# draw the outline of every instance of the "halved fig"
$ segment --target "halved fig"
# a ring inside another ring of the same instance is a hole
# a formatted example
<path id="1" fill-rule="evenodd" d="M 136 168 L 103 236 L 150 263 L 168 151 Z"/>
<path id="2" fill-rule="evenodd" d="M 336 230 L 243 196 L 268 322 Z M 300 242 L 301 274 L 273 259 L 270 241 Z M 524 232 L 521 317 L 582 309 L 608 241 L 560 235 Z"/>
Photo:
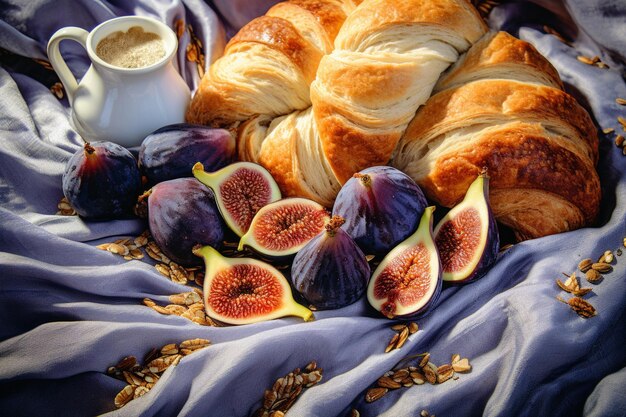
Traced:
<path id="1" fill-rule="evenodd" d="M 386 166 L 377 166 L 368 168 L 356 174 L 343 185 L 337 196 L 333 209 L 333 213 L 344 218 L 346 222 L 343 227 L 367 255 L 384 255 L 414 232 L 427 205 L 427 200 L 419 187 L 409 176 L 394 168 Z"/>
<path id="2" fill-rule="evenodd" d="M 293 298 L 290 286 L 286 278 L 274 267 L 264 262 L 250 258 L 228 258 L 223 256 L 211 246 L 195 247 L 194 253 L 204 258 L 206 269 L 204 283 L 204 302 L 207 315 L 216 320 L 224 323 L 236 325 L 248 324 L 288 316 L 297 316 L 307 321 L 313 318 L 312 312 L 307 308 L 297 303 Z"/>
<path id="3" fill-rule="evenodd" d="M 477 279 L 484 275 L 496 260 L 499 249 L 499 236 L 497 224 L 489 204 L 489 177 L 484 169 L 469 187 L 463 200 L 446 214 L 437 225 L 434 231 L 436 244 L 440 254 L 443 271 L 443 280 L 450 282 L 465 282 Z"/>
<path id="4" fill-rule="evenodd" d="M 330 219 L 329 214 L 324 207 L 314 201 L 303 198 L 286 198 L 267 205 L 260 209 L 254 217 L 248 231 L 240 240 L 238 249 L 241 250 L 247 246 L 262 254 L 274 257 L 285 257 L 295 254 L 317 235 L 323 231 L 326 224 Z"/>
<path id="5" fill-rule="evenodd" d="M 388 318 L 405 318 L 418 316 L 423 313 L 431 306 L 435 304 L 441 292 L 442 283 L 441 274 L 441 265 L 432 234 L 432 214 L 436 207 L 430 206 L 425 209 L 420 221 L 418 228 L 413 234 L 394 248 L 386 255 L 373 274 L 368 285 L 367 297 L 370 304 Z"/>
<path id="6" fill-rule="evenodd" d="M 326 230 L 315 237 L 296 254 L 291 269 L 291 280 L 296 290 L 302 295 L 305 300 L 317 309 L 334 309 L 343 307 L 353 303 L 362 297 L 366 290 L 370 275 L 370 267 L 363 253 L 353 240 L 340 226 L 344 223 L 344 219 L 339 216 L 333 216 L 329 223 L 325 226 Z"/>
<path id="7" fill-rule="evenodd" d="M 207 173 L 201 163 L 196 163 L 192 170 L 194 176 L 200 181 L 212 189 L 215 194 L 219 209 L 226 223 L 237 236 L 242 237 L 248 230 L 254 216 L 262 207 L 281 198 L 281 194 L 277 184 L 269 172 L 260 165 L 249 162 L 236 162 L 212 173 Z"/>

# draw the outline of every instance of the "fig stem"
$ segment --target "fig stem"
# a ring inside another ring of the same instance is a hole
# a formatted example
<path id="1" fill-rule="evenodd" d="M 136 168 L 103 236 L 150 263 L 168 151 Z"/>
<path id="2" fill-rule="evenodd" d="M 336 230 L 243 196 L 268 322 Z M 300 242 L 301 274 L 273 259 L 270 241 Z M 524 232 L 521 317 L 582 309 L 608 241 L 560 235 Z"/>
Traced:
<path id="1" fill-rule="evenodd" d="M 95 153 L 95 149 L 89 142 L 85 142 L 84 149 L 85 152 L 87 156 L 91 155 Z"/>
<path id="2" fill-rule="evenodd" d="M 343 217 L 336 215 L 334 215 L 331 219 L 325 226 L 325 228 L 329 236 L 335 236 L 336 232 L 336 230 L 340 227 L 345 223 L 345 219 Z"/>
<path id="3" fill-rule="evenodd" d="M 295 316 L 300 317 L 306 322 L 312 321 L 314 320 L 314 316 L 311 310 L 304 306 L 294 301 L 293 308 L 292 306 L 291 314 Z"/>
<path id="4" fill-rule="evenodd" d="M 364 186 L 369 187 L 371 184 L 371 176 L 367 174 L 356 173 L 352 176 L 355 178 L 359 179 Z"/>
<path id="5" fill-rule="evenodd" d="M 204 167 L 202 163 L 200 162 L 196 162 L 193 166 L 192 168 L 192 172 L 195 171 L 204 171 Z"/>

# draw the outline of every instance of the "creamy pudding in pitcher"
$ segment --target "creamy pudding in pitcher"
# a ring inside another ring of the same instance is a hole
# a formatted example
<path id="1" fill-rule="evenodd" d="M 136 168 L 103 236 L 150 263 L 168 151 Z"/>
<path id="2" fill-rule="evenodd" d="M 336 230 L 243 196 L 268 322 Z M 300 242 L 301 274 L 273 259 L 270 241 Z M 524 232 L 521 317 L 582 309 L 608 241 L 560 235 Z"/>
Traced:
<path id="1" fill-rule="evenodd" d="M 134 26 L 125 31 L 117 31 L 107 36 L 99 42 L 96 48 L 97 55 L 106 62 L 112 65 L 125 68 L 139 68 L 148 66 L 153 64 L 161 59 L 165 56 L 165 51 L 162 39 L 156 33 L 146 32 L 142 27 Z"/>
<path id="2" fill-rule="evenodd" d="M 184 122 L 185 111 L 190 99 L 190 89 L 176 70 L 172 62 L 177 50 L 178 42 L 176 35 L 167 25 L 154 19 L 137 16 L 124 16 L 103 22 L 89 32 L 81 28 L 67 27 L 55 32 L 48 44 L 48 57 L 65 88 L 71 109 L 71 124 L 86 141 L 112 141 L 127 147 L 138 146 L 148 134 L 166 125 Z M 59 43 L 64 40 L 71 40 L 79 43 L 84 47 L 91 62 L 91 66 L 79 82 L 70 71 L 59 50 Z"/>

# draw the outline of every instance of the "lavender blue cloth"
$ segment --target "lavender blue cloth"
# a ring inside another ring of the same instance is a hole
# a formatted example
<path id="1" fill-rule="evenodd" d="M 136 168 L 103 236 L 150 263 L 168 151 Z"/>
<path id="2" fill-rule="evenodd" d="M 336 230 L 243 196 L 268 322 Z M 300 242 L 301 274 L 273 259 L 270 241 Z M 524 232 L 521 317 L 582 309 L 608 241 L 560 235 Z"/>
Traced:
<path id="1" fill-rule="evenodd" d="M 400 349 L 386 354 L 382 351 L 392 334 L 389 321 L 374 314 L 364 300 L 343 309 L 316 313 L 317 320 L 308 324 L 291 317 L 248 326 L 217 328 L 199 326 L 183 318 L 161 315 L 140 303 L 145 296 L 166 304 L 168 295 L 189 289 L 165 279 L 146 261 L 129 261 L 95 248 L 96 244 L 138 234 L 146 227 L 140 220 L 94 222 L 55 215 L 57 202 L 62 198 L 61 177 L 65 163 L 82 141 L 70 127 L 68 102 L 56 98 L 48 88 L 57 81 L 55 74 L 31 59 L 44 59 L 47 40 L 59 28 L 70 24 L 88 29 L 116 15 L 135 14 L 154 16 L 173 27 L 176 19 L 185 19 L 206 47 L 207 60 L 220 53 L 224 33 L 230 35 L 243 23 L 266 10 L 273 1 L 137 0 L 133 1 L 47 0 L 1 0 L 0 5 L 0 281 L 0 416 L 82 416 L 106 413 L 112 416 L 246 416 L 258 408 L 265 389 L 277 378 L 314 359 L 325 372 L 322 383 L 304 392 L 289 412 L 291 416 L 345 417 L 355 407 L 363 416 L 414 417 L 424 408 L 439 416 L 626 416 L 626 254 L 617 258 L 616 269 L 594 288 L 590 301 L 598 310 L 598 316 L 585 321 L 555 299 L 560 293 L 554 282 L 564 272 L 573 272 L 580 259 L 620 248 L 626 233 L 626 158 L 613 143 L 613 135 L 600 134 L 600 172 L 604 195 L 598 226 L 518 244 L 503 254 L 488 275 L 472 285 L 444 289 L 439 305 L 425 318 L 419 320 L 420 330 Z M 626 108 L 616 105 L 615 97 L 626 97 L 626 4 L 619 0 L 520 1 L 504 2 L 491 13 L 490 23 L 533 43 L 556 66 L 568 88 L 590 111 L 600 130 L 608 127 L 624 134 L 616 119 L 626 115 Z M 168 371 L 150 392 L 116 411 L 112 399 L 126 384 L 106 375 L 104 370 L 128 354 L 140 358 L 153 347 L 197 337 L 211 339 L 213 346 L 189 356 Z M 446 363 L 455 352 L 471 359 L 473 371 L 441 385 L 426 385 L 393 391 L 377 402 L 366 405 L 363 393 L 382 375 L 405 356 L 430 351 L 434 364 Z M 176 66 L 193 89 L 199 81 L 194 64 L 184 60 L 189 34 L 183 36 Z M 83 51 L 71 42 L 62 51 L 79 77 L 89 66 Z M 598 56 L 611 67 L 604 70 L 577 62 L 576 55 Z M 545 23 L 571 38 L 571 47 L 544 32 Z"/>

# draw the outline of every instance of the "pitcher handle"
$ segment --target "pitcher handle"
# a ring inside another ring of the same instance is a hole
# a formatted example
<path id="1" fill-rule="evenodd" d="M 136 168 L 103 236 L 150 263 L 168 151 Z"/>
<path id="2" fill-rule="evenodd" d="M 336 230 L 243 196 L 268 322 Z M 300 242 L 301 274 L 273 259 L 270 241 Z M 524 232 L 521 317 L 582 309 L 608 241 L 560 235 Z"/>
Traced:
<path id="1" fill-rule="evenodd" d="M 69 103 L 72 104 L 74 94 L 79 84 L 61 55 L 59 47 L 61 41 L 67 39 L 75 41 L 82 45 L 86 49 L 87 38 L 89 34 L 86 30 L 76 27 L 66 27 L 57 31 L 50 39 L 47 46 L 47 53 L 51 64 L 65 88 Z"/>

